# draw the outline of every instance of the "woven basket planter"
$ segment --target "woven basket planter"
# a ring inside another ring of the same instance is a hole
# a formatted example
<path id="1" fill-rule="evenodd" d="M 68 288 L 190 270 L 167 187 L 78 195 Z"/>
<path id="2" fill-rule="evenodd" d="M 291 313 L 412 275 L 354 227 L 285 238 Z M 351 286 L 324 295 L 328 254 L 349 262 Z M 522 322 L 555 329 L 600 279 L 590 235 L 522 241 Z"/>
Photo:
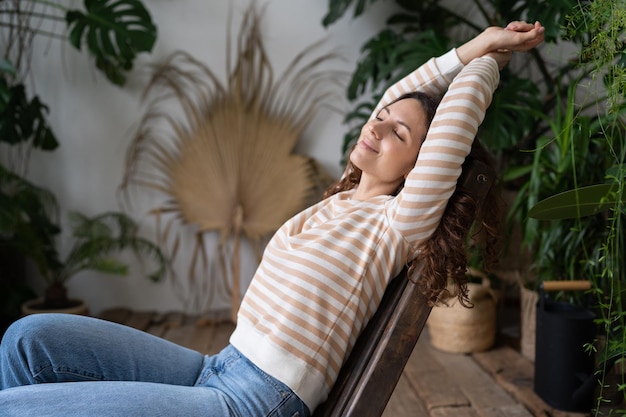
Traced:
<path id="1" fill-rule="evenodd" d="M 448 299 L 446 302 L 433 307 L 427 323 L 432 345 L 439 350 L 456 353 L 467 353 L 485 351 L 492 347 L 495 341 L 496 331 L 496 315 L 497 295 L 495 291 L 491 289 L 489 280 L 484 273 L 474 270 L 470 270 L 470 275 L 483 279 L 481 283 L 468 283 L 469 297 L 474 306 L 473 308 L 468 308 L 461 305 L 457 298 Z"/>

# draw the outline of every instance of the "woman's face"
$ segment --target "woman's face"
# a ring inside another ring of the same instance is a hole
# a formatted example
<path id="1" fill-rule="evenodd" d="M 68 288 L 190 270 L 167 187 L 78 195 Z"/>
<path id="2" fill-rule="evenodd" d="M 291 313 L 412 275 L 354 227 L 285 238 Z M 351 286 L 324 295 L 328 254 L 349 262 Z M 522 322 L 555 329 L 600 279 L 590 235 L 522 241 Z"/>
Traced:
<path id="1" fill-rule="evenodd" d="M 406 98 L 393 103 L 380 111 L 376 118 L 369 121 L 363 126 L 356 146 L 350 155 L 350 160 L 369 177 L 397 188 L 406 177 L 413 167 L 423 140 L 426 134 L 426 116 L 420 102 L 414 99 Z"/>

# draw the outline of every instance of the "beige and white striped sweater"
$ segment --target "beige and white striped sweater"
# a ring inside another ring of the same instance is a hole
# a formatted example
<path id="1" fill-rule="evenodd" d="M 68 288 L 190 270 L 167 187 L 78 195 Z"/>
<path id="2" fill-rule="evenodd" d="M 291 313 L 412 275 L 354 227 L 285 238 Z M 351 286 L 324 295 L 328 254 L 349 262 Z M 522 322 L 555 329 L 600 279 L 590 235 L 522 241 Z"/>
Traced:
<path id="1" fill-rule="evenodd" d="M 268 244 L 261 263 L 242 302 L 235 331 L 231 337 L 231 343 L 258 367 L 286 384 L 313 410 L 326 397 L 336 378 L 345 356 L 351 349 L 358 335 L 377 308 L 389 280 L 397 275 L 415 251 L 434 231 L 453 191 L 463 163 L 499 80 L 499 72 L 495 60 L 485 57 L 476 59 L 464 67 L 453 50 L 440 57 L 432 59 L 389 89 L 385 94 L 374 113 L 400 95 L 417 90 L 439 96 L 448 89 L 440 104 L 421 149 L 415 166 L 398 196 L 379 196 L 366 201 L 349 200 L 352 191 L 339 193 L 301 212 L 283 225 Z"/>

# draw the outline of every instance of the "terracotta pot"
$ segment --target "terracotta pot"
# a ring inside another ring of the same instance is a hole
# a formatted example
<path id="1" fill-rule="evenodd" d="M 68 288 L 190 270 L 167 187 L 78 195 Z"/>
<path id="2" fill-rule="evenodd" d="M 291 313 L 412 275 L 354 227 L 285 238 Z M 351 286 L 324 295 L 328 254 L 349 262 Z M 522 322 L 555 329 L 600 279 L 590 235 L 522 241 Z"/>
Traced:
<path id="1" fill-rule="evenodd" d="M 26 315 L 42 313 L 60 313 L 82 315 L 89 315 L 89 310 L 87 305 L 84 301 L 80 300 L 70 300 L 74 305 L 70 307 L 66 308 L 58 309 L 46 309 L 42 308 L 43 299 L 37 298 L 26 302 L 22 304 L 21 310 L 23 315 Z"/>

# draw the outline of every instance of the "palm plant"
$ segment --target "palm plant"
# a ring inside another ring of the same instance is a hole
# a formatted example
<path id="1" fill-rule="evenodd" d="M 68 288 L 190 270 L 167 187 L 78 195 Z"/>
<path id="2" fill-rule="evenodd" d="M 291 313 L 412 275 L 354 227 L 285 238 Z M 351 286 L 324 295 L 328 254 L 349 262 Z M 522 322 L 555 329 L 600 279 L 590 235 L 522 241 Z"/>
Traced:
<path id="1" fill-rule="evenodd" d="M 156 217 L 159 237 L 173 258 L 190 230 L 195 236 L 189 267 L 189 295 L 184 294 L 185 289 L 180 285 L 181 296 L 198 311 L 218 293 L 219 287 L 229 293 L 234 314 L 238 308 L 241 288 L 239 263 L 241 239 L 246 237 L 259 254 L 266 237 L 291 216 L 317 198 L 327 183 L 315 161 L 292 151 L 317 108 L 333 96 L 332 87 L 337 80 L 337 73 L 319 68 L 335 56 L 330 53 L 310 56 L 320 45 L 314 45 L 295 57 L 284 74 L 275 82 L 272 69 L 264 50 L 260 27 L 260 17 L 252 5 L 244 15 L 236 47 L 234 64 L 227 58 L 227 83 L 222 83 L 212 70 L 184 52 L 176 52 L 157 68 L 147 88 L 148 107 L 127 154 L 127 166 L 123 188 L 129 201 L 131 184 L 162 193 L 166 199 L 150 210 Z M 207 238 L 218 235 L 218 242 L 212 256 L 207 253 Z M 217 269 L 217 274 L 206 273 Z"/>
<path id="2" fill-rule="evenodd" d="M 33 260 L 46 284 L 43 300 L 38 308 L 45 309 L 57 309 L 66 308 L 72 305 L 73 301 L 68 298 L 66 284 L 68 280 L 85 270 L 92 270 L 107 274 L 124 275 L 128 274 L 128 265 L 117 258 L 117 254 L 129 249 L 142 261 L 149 259 L 156 263 L 156 268 L 147 276 L 156 282 L 164 277 L 168 269 L 168 261 L 156 244 L 138 235 L 138 225 L 128 216 L 119 212 L 108 212 L 92 217 L 87 217 L 78 213 L 70 213 L 70 222 L 73 240 L 69 251 L 63 260 L 58 256 L 54 247 L 49 247 L 50 251 L 44 256 Z"/>

